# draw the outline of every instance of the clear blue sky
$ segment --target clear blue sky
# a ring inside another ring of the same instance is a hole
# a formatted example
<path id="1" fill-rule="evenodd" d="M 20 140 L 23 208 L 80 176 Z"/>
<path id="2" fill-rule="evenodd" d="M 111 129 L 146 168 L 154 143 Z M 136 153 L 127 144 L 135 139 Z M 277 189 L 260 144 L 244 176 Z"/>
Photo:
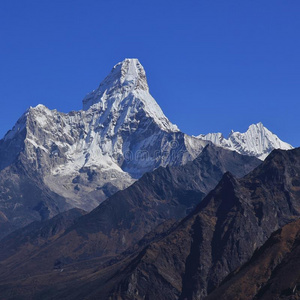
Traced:
<path id="1" fill-rule="evenodd" d="M 18 118 L 28 107 L 42 103 L 50 108 L 65 112 L 80 109 L 82 98 L 90 91 L 96 88 L 100 82 L 110 71 L 113 65 L 127 57 L 137 57 L 145 67 L 151 92 L 169 119 L 185 132 L 194 135 L 211 132 L 223 132 L 226 136 L 231 129 L 244 132 L 249 125 L 260 121 L 282 139 L 296 146 L 300 146 L 300 0 L 294 0 L 175 0 L 171 1 L 141 0 L 66 0 L 0 0 L 0 133 L 1 137 L 11 128 Z"/>

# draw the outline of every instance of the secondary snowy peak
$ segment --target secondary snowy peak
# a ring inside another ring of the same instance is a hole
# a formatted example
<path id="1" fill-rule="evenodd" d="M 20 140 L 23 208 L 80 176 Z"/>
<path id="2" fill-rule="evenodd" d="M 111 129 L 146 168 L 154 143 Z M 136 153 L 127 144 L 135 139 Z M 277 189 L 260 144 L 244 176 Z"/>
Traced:
<path id="1" fill-rule="evenodd" d="M 210 133 L 206 135 L 201 134 L 197 138 L 204 140 L 208 140 L 221 147 L 236 151 L 239 153 L 258 157 L 260 159 L 264 160 L 267 156 L 273 149 L 289 150 L 294 148 L 290 145 L 280 140 L 277 135 L 274 134 L 260 123 L 250 125 L 248 129 L 245 133 L 235 132 L 232 130 L 227 139 L 220 133 Z"/>
<path id="2" fill-rule="evenodd" d="M 164 114 L 154 98 L 150 95 L 144 68 L 137 59 L 125 59 L 125 60 L 115 65 L 111 72 L 103 81 L 96 90 L 93 91 L 86 96 L 83 101 L 83 110 L 88 110 L 91 108 L 102 111 L 105 117 L 114 115 L 114 121 L 118 123 L 122 122 L 122 124 L 131 123 L 131 120 L 137 119 L 136 115 L 141 115 L 141 112 L 152 119 L 162 130 L 169 132 L 179 131 L 176 125 L 172 124 Z"/>

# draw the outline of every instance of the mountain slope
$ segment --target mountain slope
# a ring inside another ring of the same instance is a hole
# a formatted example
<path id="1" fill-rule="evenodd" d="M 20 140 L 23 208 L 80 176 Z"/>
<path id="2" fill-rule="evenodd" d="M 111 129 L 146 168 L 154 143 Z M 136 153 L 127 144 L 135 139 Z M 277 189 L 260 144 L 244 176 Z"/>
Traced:
<path id="1" fill-rule="evenodd" d="M 2 295 L 11 295 L 13 290 L 16 298 L 19 294 L 30 299 L 38 298 L 49 299 L 57 298 L 72 299 L 82 298 L 89 299 L 168 299 L 202 299 L 217 287 L 225 277 L 250 259 L 256 249 L 265 243 L 273 231 L 300 217 L 300 183 L 297 179 L 300 169 L 300 148 L 289 151 L 273 151 L 263 164 L 241 179 L 234 178 L 230 173 L 226 173 L 220 182 L 190 214 L 179 223 L 173 225 L 164 223 L 150 232 L 137 244 L 120 256 L 105 257 L 102 249 L 113 246 L 102 232 L 109 232 L 112 240 L 118 237 L 119 230 L 127 226 L 123 219 L 118 219 L 122 212 L 126 214 L 128 207 L 121 207 L 115 214 L 116 225 L 111 224 L 111 218 L 100 217 L 101 213 L 97 210 L 83 217 L 61 237 L 40 252 L 33 252 L 31 259 L 24 262 L 16 254 L 1 262 L 3 271 L 8 264 L 9 272 L 0 273 L 0 290 Z M 146 174 L 142 179 L 126 190 L 134 189 L 142 195 L 148 195 L 153 203 L 159 203 L 158 198 L 153 199 L 147 188 L 154 177 L 159 183 L 163 177 L 155 176 L 160 173 L 161 168 L 150 174 Z M 176 198 L 176 187 L 182 188 L 185 181 L 193 184 L 195 170 L 184 165 L 188 169 L 174 180 L 167 179 L 166 182 L 174 182 L 175 192 L 175 203 L 180 206 L 180 198 Z M 149 220 L 145 217 L 145 207 L 141 207 L 142 215 L 137 210 L 135 215 L 146 222 L 141 224 L 142 229 Z M 107 206 L 106 214 L 114 214 L 113 204 Z M 158 195 L 167 195 L 166 199 L 170 198 L 167 192 L 171 189 L 164 190 Z M 216 148 L 208 146 L 201 154 L 205 157 L 205 151 Z M 124 194 L 120 201 L 127 204 L 127 198 Z M 133 191 L 130 198 L 133 204 L 136 198 Z M 137 184 L 146 179 L 144 188 Z M 153 189 L 155 195 L 162 183 Z M 26 273 L 32 274 L 28 279 L 23 280 Z M 99 258 L 95 257 L 99 249 L 102 254 Z M 57 276 L 57 272 L 62 270 L 63 276 Z M 134 225 L 128 231 L 137 230 Z M 82 240 L 78 245 L 78 233 Z M 136 244 L 132 238 L 128 244 Z M 213 164 L 208 170 L 216 169 Z M 122 191 L 114 196 L 121 195 L 126 191 Z M 150 217 L 152 212 L 148 210 Z M 120 239 L 117 245 L 121 245 Z"/>
<path id="2" fill-rule="evenodd" d="M 0 185 L 1 189 L 0 196 L 0 239 L 7 234 L 16 229 L 22 227 L 35 220 L 44 220 L 52 217 L 60 212 L 71 208 L 64 198 L 49 189 L 39 177 L 31 169 L 26 167 L 27 163 L 25 158 L 25 165 L 23 162 L 24 157 L 22 155 L 19 160 L 0 172 Z"/>
<path id="3" fill-rule="evenodd" d="M 1 252 L 2 256 L 0 257 L 0 261 L 4 260 L 4 259 L 13 255 L 19 251 L 23 252 L 23 259 L 25 259 L 27 254 L 28 250 L 33 247 L 41 247 L 54 239 L 63 234 L 66 229 L 73 225 L 76 220 L 80 217 L 86 214 L 86 212 L 76 208 L 72 209 L 64 212 L 57 215 L 50 220 L 38 221 L 33 222 L 26 226 L 15 231 L 9 235 L 4 238 L 1 242 L 2 251 Z"/>
<path id="4" fill-rule="evenodd" d="M 255 156 L 260 159 L 265 159 L 270 152 L 274 149 L 290 150 L 294 147 L 280 140 L 277 135 L 274 134 L 270 131 L 260 122 L 256 124 L 252 124 L 245 133 L 231 131 L 227 140 L 221 133 L 211 133 L 204 135 L 203 134 L 198 136 L 199 139 L 210 141 L 219 146 L 235 151 L 242 154 L 247 155 Z"/>
<path id="5" fill-rule="evenodd" d="M 103 283 L 103 289 L 114 299 L 141 299 L 145 298 L 154 299 L 203 299 L 206 295 L 214 290 L 226 276 L 244 263 L 249 260 L 256 248 L 261 246 L 275 230 L 300 217 L 300 183 L 297 177 L 300 172 L 300 148 L 291 151 L 274 150 L 268 157 L 265 162 L 242 179 L 237 179 L 227 172 L 216 188 L 199 204 L 197 208 L 166 236 L 148 245 L 114 277 L 111 277 L 115 284 Z"/>
<path id="6" fill-rule="evenodd" d="M 275 232 L 259 250 L 255 252 L 252 258 L 243 266 L 228 276 L 219 288 L 209 295 L 206 299 L 211 300 L 221 298 L 225 300 L 232 300 L 237 299 L 241 300 L 262 299 L 299 299 L 300 295 L 300 270 L 299 266 L 300 262 L 300 219 L 287 225 Z"/>
<path id="7" fill-rule="evenodd" d="M 29 249 L 27 244 L 18 244 L 18 251 L 12 251 L 11 247 L 6 247 L 7 242 L 15 239 L 14 233 L 6 237 L 0 244 L 0 258 L 3 272 L 0 271 L 0 279 L 2 286 L 2 293 L 9 292 L 10 286 L 3 283 L 3 281 L 18 281 L 20 277 L 27 273 L 39 275 L 44 283 L 44 277 L 52 276 L 53 268 L 59 264 L 62 269 L 72 268 L 79 265 L 84 269 L 79 275 L 87 272 L 85 268 L 90 268 L 94 261 L 98 261 L 101 266 L 112 259 L 114 260 L 125 251 L 131 253 L 137 251 L 135 247 L 142 247 L 137 244 L 144 236 L 148 235 L 147 239 L 142 244 L 155 238 L 156 234 L 152 235 L 151 231 L 160 226 L 160 233 L 165 232 L 175 222 L 190 212 L 201 200 L 208 191 L 214 188 L 218 181 L 228 169 L 238 176 L 243 176 L 255 167 L 260 164 L 259 160 L 253 157 L 243 156 L 235 152 L 209 145 L 201 153 L 197 159 L 183 166 L 161 167 L 150 173 L 145 174 L 142 178 L 126 189 L 115 194 L 101 204 L 90 213 L 78 219 L 74 225 L 68 228 L 62 236 L 42 247 L 38 245 Z M 24 228 L 24 234 L 28 236 L 28 231 Z M 23 228 L 18 231 L 22 237 Z M 42 264 L 44 269 L 39 269 Z M 4 271 L 9 269 L 9 274 Z"/>

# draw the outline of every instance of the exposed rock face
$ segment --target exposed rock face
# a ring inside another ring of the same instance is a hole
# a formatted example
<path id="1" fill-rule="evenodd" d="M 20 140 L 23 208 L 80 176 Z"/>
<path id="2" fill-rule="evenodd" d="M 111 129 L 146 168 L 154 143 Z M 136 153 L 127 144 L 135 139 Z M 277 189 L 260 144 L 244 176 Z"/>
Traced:
<path id="1" fill-rule="evenodd" d="M 270 152 L 274 149 L 278 149 L 287 150 L 294 149 L 291 145 L 280 140 L 277 135 L 274 134 L 270 131 L 260 123 L 250 125 L 248 129 L 245 133 L 231 131 L 227 140 L 222 133 L 211 133 L 204 135 L 200 135 L 197 137 L 203 140 L 207 140 L 212 142 L 216 145 L 232 150 L 245 155 L 249 155 L 257 157 L 260 159 L 265 159 Z"/>
<path id="2" fill-rule="evenodd" d="M 232 300 L 238 299 L 242 300 L 261 299 L 300 299 L 300 237 L 300 219 L 287 225 L 275 232 L 259 250 L 255 252 L 251 259 L 244 265 L 235 271 L 226 278 L 219 288 L 210 294 L 206 299 L 209 300 L 217 299 Z"/>

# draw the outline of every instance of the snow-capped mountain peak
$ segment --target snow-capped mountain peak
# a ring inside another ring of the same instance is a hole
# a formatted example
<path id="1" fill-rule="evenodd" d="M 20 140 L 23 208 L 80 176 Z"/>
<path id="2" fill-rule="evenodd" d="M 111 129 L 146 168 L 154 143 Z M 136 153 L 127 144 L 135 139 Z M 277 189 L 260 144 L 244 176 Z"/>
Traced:
<path id="1" fill-rule="evenodd" d="M 138 59 L 126 59 L 115 66 L 116 69 L 120 69 L 121 74 L 120 78 L 120 82 L 123 87 L 128 86 L 130 90 L 131 89 L 137 88 L 142 90 L 149 91 L 148 83 L 147 82 L 145 70 L 141 64 Z"/>
<path id="2" fill-rule="evenodd" d="M 288 150 L 294 148 L 290 145 L 280 140 L 277 135 L 274 134 L 269 130 L 260 122 L 259 123 L 250 125 L 247 131 L 243 133 L 231 131 L 227 139 L 223 137 L 222 133 L 211 133 L 204 135 L 199 135 L 198 138 L 204 140 L 208 140 L 221 147 L 236 151 L 239 153 L 258 157 L 260 159 L 265 159 L 270 152 L 274 149 L 279 149 Z"/>
<path id="3" fill-rule="evenodd" d="M 83 103 L 83 109 L 86 110 L 94 104 L 102 101 L 103 103 L 109 96 L 113 96 L 115 94 L 121 94 L 123 97 L 126 96 L 135 89 L 140 89 L 149 92 L 145 71 L 143 67 L 137 59 L 127 59 L 115 65 L 108 76 L 101 82 L 98 88 L 90 93 L 84 98 Z"/>
<path id="4" fill-rule="evenodd" d="M 154 98 L 150 95 L 145 71 L 138 59 L 125 59 L 125 60 L 115 65 L 110 73 L 102 82 L 97 89 L 88 94 L 83 101 L 83 110 L 88 110 L 92 107 L 102 112 L 106 119 L 109 115 L 113 116 L 116 124 L 120 120 L 122 124 L 130 122 L 135 118 L 135 116 L 142 113 L 149 117 L 163 130 L 169 132 L 179 131 L 176 125 L 172 124 L 164 114 Z"/>
<path id="5" fill-rule="evenodd" d="M 159 106 L 149 92 L 145 71 L 138 59 L 126 59 L 116 65 L 100 85 L 83 100 L 83 110 L 64 113 L 49 109 L 42 104 L 29 108 L 0 142 L 0 171 L 21 158 L 27 168 L 38 173 L 40 178 L 49 190 L 60 195 L 65 198 L 68 205 L 80 207 L 88 210 L 93 208 L 101 201 L 114 192 L 128 186 L 143 174 L 160 166 L 182 164 L 196 157 L 208 142 L 187 136 L 168 120 Z"/>
<path id="6" fill-rule="evenodd" d="M 89 210 L 94 208 L 102 201 L 117 191 L 127 187 L 144 174 L 161 166 L 174 165 L 182 165 L 196 158 L 206 146 L 212 142 L 218 145 L 238 152 L 263 158 L 274 148 L 289 149 L 293 147 L 281 141 L 261 124 L 251 125 L 246 133 L 232 132 L 227 140 L 221 133 L 204 135 L 197 138 L 185 134 L 170 122 L 154 99 L 150 94 L 144 69 L 137 59 L 126 59 L 116 65 L 95 91 L 87 95 L 83 101 L 83 110 L 64 113 L 49 109 L 41 104 L 28 109 L 0 142 L 0 175 L 11 180 L 13 193 L 19 189 L 14 187 L 19 179 L 21 184 L 28 184 L 27 176 L 44 191 L 43 201 L 38 195 L 33 206 L 31 191 L 25 200 L 18 196 L 12 202 L 9 195 L 0 209 L 4 207 L 23 207 L 14 219 L 18 220 L 19 216 L 34 220 L 45 215 L 52 216 L 63 209 L 77 207 Z M 50 198 L 56 200 L 51 204 L 47 203 Z M 20 174 L 14 174 L 17 169 Z"/>
<path id="7" fill-rule="evenodd" d="M 98 88 L 91 93 L 83 100 L 83 107 L 85 111 L 92 105 L 102 99 L 101 97 L 105 94 L 106 95 L 112 95 L 115 93 L 120 93 L 128 95 L 128 93 L 133 91 L 135 89 L 140 89 L 149 92 L 149 88 L 147 82 L 145 71 L 138 59 L 128 59 L 128 58 L 123 61 L 116 64 L 113 68 L 109 75 L 102 81 Z M 95 101 L 90 101 L 91 97 L 89 96 L 95 96 L 91 98 Z"/>

